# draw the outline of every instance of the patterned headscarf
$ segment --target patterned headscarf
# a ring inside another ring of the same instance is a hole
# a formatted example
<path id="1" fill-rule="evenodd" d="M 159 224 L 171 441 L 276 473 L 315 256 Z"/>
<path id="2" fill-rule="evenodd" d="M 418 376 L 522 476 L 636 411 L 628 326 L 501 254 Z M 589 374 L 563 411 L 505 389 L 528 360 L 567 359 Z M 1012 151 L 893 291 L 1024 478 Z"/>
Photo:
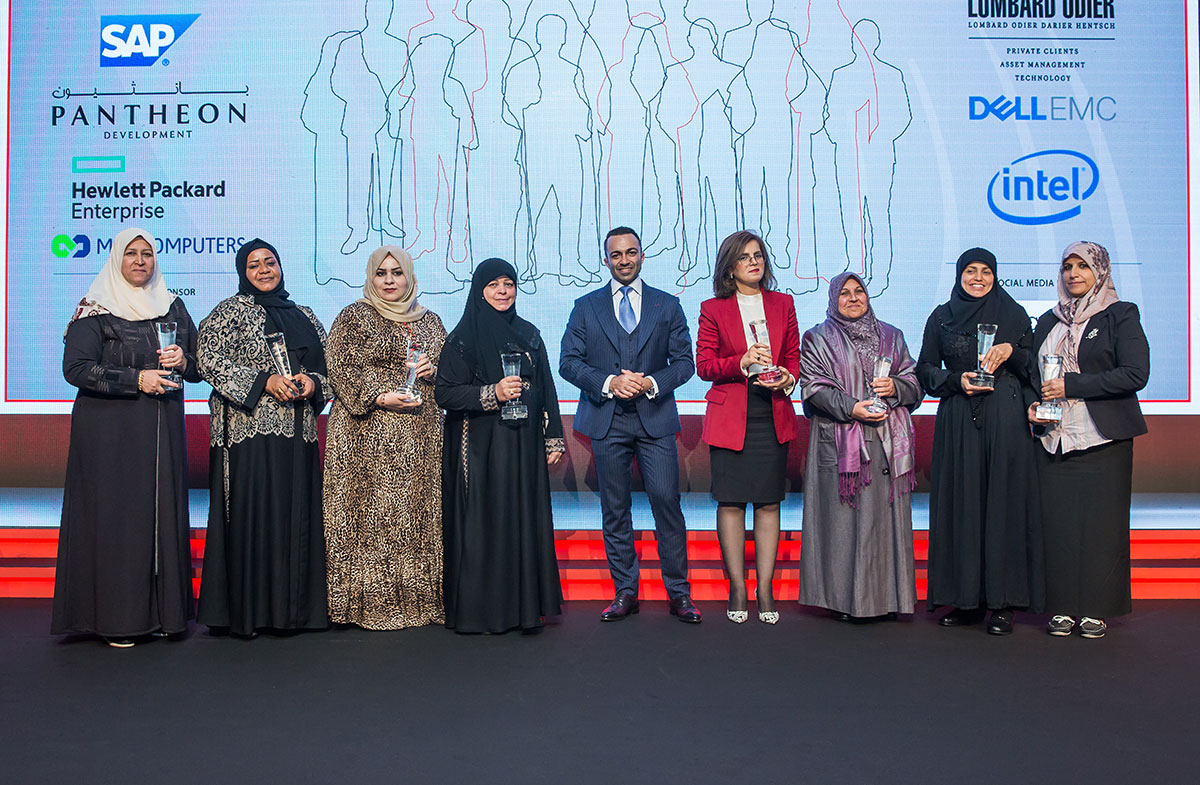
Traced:
<path id="1" fill-rule="evenodd" d="M 858 360 L 866 378 L 873 378 L 874 364 L 879 352 L 880 341 L 878 323 L 872 307 L 865 283 L 857 273 L 845 272 L 831 279 L 828 294 L 827 319 L 837 325 L 850 339 L 855 349 Z M 851 279 L 858 281 L 867 299 L 867 308 L 864 314 L 856 319 L 852 319 L 841 314 L 838 307 L 841 292 L 846 282 Z"/>
<path id="2" fill-rule="evenodd" d="M 1053 309 L 1056 317 L 1068 327 L 1067 334 L 1056 350 L 1064 356 L 1063 372 L 1078 372 L 1078 348 L 1083 327 L 1090 318 L 1119 300 L 1111 275 L 1111 265 L 1108 251 L 1102 246 L 1088 241 L 1077 241 L 1067 246 L 1062 255 L 1063 262 L 1072 257 L 1078 257 L 1086 262 L 1095 275 L 1095 283 L 1088 292 L 1077 298 L 1073 297 L 1066 288 L 1061 271 L 1057 279 L 1058 304 Z"/>

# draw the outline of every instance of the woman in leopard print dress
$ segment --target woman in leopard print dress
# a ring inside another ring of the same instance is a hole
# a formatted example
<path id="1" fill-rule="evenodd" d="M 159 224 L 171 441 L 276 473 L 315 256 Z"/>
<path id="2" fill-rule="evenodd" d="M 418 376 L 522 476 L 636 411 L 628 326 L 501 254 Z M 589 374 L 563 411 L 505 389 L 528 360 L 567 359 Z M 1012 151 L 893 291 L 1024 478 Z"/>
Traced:
<path id="1" fill-rule="evenodd" d="M 397 246 L 382 246 L 369 257 L 363 298 L 345 308 L 333 323 L 327 349 L 331 382 L 337 395 L 328 423 L 325 471 L 325 527 L 328 555 L 328 596 L 331 621 L 374 629 L 395 629 L 443 622 L 441 508 L 442 413 L 433 399 L 433 382 L 446 333 L 439 316 L 417 304 L 417 282 L 410 256 Z M 396 392 L 408 375 L 407 357 L 409 344 L 419 344 L 426 354 L 417 364 L 417 398 Z"/>

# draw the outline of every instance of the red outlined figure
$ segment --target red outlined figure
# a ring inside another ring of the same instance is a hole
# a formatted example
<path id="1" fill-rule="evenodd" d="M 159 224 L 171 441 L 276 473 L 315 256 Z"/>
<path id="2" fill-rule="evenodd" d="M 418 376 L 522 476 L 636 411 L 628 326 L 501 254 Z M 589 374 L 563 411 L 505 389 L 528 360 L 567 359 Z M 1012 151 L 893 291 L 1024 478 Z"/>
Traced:
<path id="1" fill-rule="evenodd" d="M 547 15 L 536 21 L 534 53 L 513 66 L 506 83 L 508 104 L 518 116 L 522 134 L 520 161 L 528 214 L 526 253 L 523 266 L 531 280 L 546 274 L 556 275 L 560 284 L 587 286 L 601 281 L 595 262 L 595 248 L 598 234 L 594 206 L 594 177 L 592 173 L 590 106 L 582 91 L 582 76 L 580 66 L 565 56 L 568 22 L 558 15 Z M 546 155 L 549 150 L 559 151 L 557 155 Z"/>
<path id="2" fill-rule="evenodd" d="M 834 159 L 846 253 L 844 268 L 860 272 L 869 284 L 878 275 L 884 283 L 871 288 L 876 295 L 886 287 L 893 260 L 891 216 L 891 203 L 896 161 L 895 143 L 911 124 L 911 110 L 903 73 L 877 56 L 880 43 L 878 26 L 871 19 L 863 19 L 853 25 L 850 38 L 853 56 L 850 62 L 834 70 L 830 82 L 825 118 L 825 131 L 834 146 Z"/>

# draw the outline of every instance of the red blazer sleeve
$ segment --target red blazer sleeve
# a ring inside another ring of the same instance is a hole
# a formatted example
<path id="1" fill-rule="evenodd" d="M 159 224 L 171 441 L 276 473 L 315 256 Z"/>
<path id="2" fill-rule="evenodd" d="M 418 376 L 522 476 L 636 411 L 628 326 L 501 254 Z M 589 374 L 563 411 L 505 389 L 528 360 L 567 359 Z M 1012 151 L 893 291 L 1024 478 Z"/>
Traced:
<path id="1" fill-rule="evenodd" d="M 723 302 L 715 298 L 701 302 L 696 345 L 696 366 L 698 376 L 704 381 L 717 382 L 744 381 L 745 377 L 740 368 L 741 354 L 720 356 L 721 344 L 721 329 L 719 323 L 718 312 Z M 798 364 L 798 344 L 796 355 Z M 793 329 L 795 317 L 793 312 Z"/>

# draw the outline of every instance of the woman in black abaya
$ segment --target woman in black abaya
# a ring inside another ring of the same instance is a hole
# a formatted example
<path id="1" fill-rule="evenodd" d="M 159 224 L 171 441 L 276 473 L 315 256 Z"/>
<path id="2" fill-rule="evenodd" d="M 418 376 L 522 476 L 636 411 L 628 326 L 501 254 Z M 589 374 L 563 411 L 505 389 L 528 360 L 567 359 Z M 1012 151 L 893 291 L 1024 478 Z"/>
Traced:
<path id="1" fill-rule="evenodd" d="M 187 491 L 186 441 L 182 385 L 167 377 L 172 369 L 189 382 L 198 382 L 195 327 L 182 300 L 168 292 L 156 256 L 154 239 L 146 230 L 130 228 L 116 235 L 108 261 L 79 305 L 66 331 L 63 365 L 64 378 L 79 390 L 73 407 L 53 600 L 52 634 L 95 634 L 117 648 L 131 647 L 140 636 L 183 634 L 193 613 Z M 164 320 L 177 324 L 175 344 L 160 350 L 156 324 Z"/>
<path id="2" fill-rule="evenodd" d="M 324 356 L 325 331 L 311 310 L 290 301 L 277 252 L 269 243 L 256 239 L 244 244 L 237 254 L 238 293 L 218 304 L 200 324 L 198 359 L 203 377 L 214 387 L 210 399 L 210 506 L 198 620 L 212 628 L 252 638 L 258 630 L 323 629 L 328 626 L 322 508 L 321 466 L 317 436 L 317 415 L 331 396 Z M 288 352 L 292 376 L 278 374 L 265 335 L 282 332 Z"/>
<path id="3" fill-rule="evenodd" d="M 1036 398 L 1027 373 L 1032 336 L 1029 315 L 996 281 L 996 256 L 983 248 L 973 248 L 960 255 L 956 267 L 957 277 L 950 300 L 934 309 L 926 324 L 916 373 L 926 392 L 941 399 L 936 418 L 931 473 L 928 604 L 954 606 L 939 622 L 945 627 L 978 623 L 989 608 L 988 633 L 1004 636 L 1013 630 L 1014 609 L 1040 610 L 1044 595 L 1036 448 L 1026 420 L 1026 407 Z M 995 343 L 983 358 L 984 368 L 995 376 L 994 390 L 974 385 L 978 356 L 977 325 L 997 324 Z"/>
<path id="4" fill-rule="evenodd" d="M 448 337 L 440 358 L 435 393 L 437 403 L 447 411 L 443 465 L 444 602 L 447 627 L 462 633 L 497 633 L 519 628 L 526 632 L 539 630 L 546 615 L 559 615 L 562 596 L 555 554 L 548 468 L 560 460 L 565 449 L 555 387 L 544 344 L 536 327 L 516 315 L 516 271 L 508 262 L 491 258 L 477 267 L 462 319 Z M 502 420 L 499 407 L 516 397 L 529 409 L 527 418 Z M 521 355 L 520 375 L 505 376 L 500 355 L 511 351 Z"/>

